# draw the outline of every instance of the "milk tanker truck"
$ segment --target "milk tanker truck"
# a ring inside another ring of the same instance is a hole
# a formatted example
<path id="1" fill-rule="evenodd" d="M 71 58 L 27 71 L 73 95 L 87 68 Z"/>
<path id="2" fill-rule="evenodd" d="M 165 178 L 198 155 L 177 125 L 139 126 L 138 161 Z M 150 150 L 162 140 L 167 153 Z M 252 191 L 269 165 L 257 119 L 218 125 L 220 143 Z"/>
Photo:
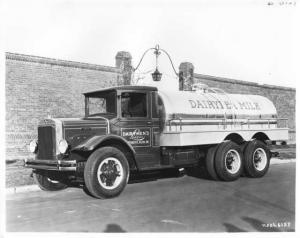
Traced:
<path id="1" fill-rule="evenodd" d="M 122 192 L 128 182 L 130 174 L 167 169 L 183 168 L 187 171 L 198 169 L 202 163 L 213 180 L 232 181 L 237 180 L 242 174 L 251 178 L 258 178 L 263 176 L 267 173 L 272 154 L 267 146 L 272 142 L 288 140 L 288 128 L 279 124 L 280 120 L 286 120 L 278 118 L 276 109 L 271 101 L 263 96 L 235 94 L 228 94 L 220 90 L 202 87 L 196 87 L 191 91 L 173 91 L 159 90 L 155 87 L 147 86 L 118 86 L 91 92 L 85 93 L 85 116 L 81 118 L 48 118 L 39 122 L 38 129 L 38 139 L 30 142 L 30 151 L 35 154 L 35 159 L 25 159 L 25 166 L 33 169 L 35 180 L 41 189 L 50 191 L 61 190 L 74 183 L 83 184 L 87 193 L 96 198 L 108 198 L 117 196 Z"/>

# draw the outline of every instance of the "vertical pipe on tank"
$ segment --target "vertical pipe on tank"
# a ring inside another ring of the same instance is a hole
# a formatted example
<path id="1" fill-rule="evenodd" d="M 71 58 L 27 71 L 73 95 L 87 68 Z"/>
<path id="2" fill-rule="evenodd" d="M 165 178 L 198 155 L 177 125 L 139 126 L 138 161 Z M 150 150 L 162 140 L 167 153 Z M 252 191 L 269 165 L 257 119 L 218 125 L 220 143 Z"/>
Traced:
<path id="1" fill-rule="evenodd" d="M 192 63 L 188 62 L 182 62 L 179 67 L 179 90 L 182 91 L 191 91 L 194 83 L 194 67 Z"/>
<path id="2" fill-rule="evenodd" d="M 183 72 L 179 72 L 179 91 L 183 91 L 184 87 L 184 81 Z"/>
<path id="3" fill-rule="evenodd" d="M 126 51 L 120 51 L 116 54 L 115 59 L 116 60 L 115 63 L 116 67 L 120 69 L 123 79 L 122 85 L 129 85 L 131 84 L 132 70 L 132 57 L 130 53 Z"/>

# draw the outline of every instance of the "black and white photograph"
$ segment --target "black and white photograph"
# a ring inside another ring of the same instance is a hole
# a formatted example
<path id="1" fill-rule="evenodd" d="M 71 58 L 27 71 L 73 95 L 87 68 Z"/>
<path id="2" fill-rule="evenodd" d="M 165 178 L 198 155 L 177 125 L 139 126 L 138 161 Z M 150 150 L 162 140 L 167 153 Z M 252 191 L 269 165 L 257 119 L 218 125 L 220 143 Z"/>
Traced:
<path id="1" fill-rule="evenodd" d="M 0 2 L 3 51 L 1 66 L 3 73 L 1 99 L 3 120 L 2 124 L 3 134 L 1 141 L 2 162 L 1 237 L 57 236 L 96 237 L 114 233 L 125 236 L 138 233 L 150 235 L 186 236 L 241 235 L 277 235 L 296 236 L 299 217 L 296 217 L 296 177 L 296 90 L 297 86 L 296 47 L 299 43 L 297 18 L 299 5 L 298 0 L 185 0 L 8 0 Z"/>

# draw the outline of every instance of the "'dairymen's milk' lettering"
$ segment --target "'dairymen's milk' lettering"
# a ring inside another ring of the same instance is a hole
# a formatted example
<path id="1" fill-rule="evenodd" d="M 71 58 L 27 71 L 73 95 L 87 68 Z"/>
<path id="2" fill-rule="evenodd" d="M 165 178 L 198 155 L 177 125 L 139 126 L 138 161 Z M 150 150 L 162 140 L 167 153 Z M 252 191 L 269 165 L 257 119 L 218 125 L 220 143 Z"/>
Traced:
<path id="1" fill-rule="evenodd" d="M 225 107 L 225 108 L 230 110 L 232 109 L 251 110 L 260 110 L 259 104 L 255 102 L 255 103 L 247 101 L 241 102 L 237 102 L 237 104 L 234 103 L 229 101 L 223 101 L 223 104 L 221 101 L 205 100 L 190 100 L 192 99 L 188 100 L 191 106 L 191 108 L 195 108 L 212 109 L 224 109 L 224 105 Z"/>

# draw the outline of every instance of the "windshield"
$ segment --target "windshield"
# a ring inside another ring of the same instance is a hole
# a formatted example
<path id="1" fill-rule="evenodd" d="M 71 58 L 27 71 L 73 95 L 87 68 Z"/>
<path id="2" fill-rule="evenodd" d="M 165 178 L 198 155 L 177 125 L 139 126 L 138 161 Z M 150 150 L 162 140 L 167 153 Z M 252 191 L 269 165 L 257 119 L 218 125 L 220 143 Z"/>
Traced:
<path id="1" fill-rule="evenodd" d="M 86 97 L 86 116 L 95 116 L 103 114 L 116 114 L 116 92 L 103 92 L 92 96 Z"/>

